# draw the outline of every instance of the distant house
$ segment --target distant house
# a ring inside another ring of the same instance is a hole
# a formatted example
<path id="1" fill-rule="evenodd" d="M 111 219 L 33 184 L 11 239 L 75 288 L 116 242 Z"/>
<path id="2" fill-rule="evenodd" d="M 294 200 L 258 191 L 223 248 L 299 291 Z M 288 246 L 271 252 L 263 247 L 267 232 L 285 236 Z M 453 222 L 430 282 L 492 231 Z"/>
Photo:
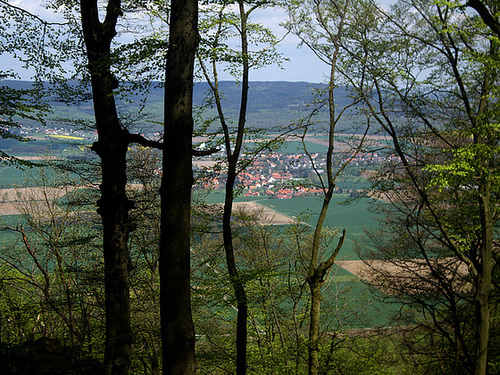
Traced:
<path id="1" fill-rule="evenodd" d="M 260 193 L 256 191 L 248 190 L 244 195 L 245 197 L 260 196 Z"/>

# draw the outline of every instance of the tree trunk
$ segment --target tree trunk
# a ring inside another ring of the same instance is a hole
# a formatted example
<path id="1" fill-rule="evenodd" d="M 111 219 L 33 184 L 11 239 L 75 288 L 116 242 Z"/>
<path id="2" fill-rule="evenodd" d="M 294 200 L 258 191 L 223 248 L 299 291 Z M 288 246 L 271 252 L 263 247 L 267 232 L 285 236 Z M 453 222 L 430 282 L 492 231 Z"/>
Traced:
<path id="1" fill-rule="evenodd" d="M 230 131 L 224 115 L 219 89 L 219 84 L 215 59 L 212 60 L 214 77 L 213 83 L 204 69 L 205 75 L 213 93 L 219 118 L 224 134 L 224 140 L 227 156 L 227 175 L 222 223 L 223 231 L 223 241 L 229 278 L 234 292 L 237 305 L 236 350 L 236 375 L 245 375 L 247 371 L 247 342 L 248 330 L 247 326 L 248 314 L 248 301 L 245 289 L 245 284 L 238 271 L 236 263 L 231 222 L 231 217 L 234 199 L 234 187 L 237 175 L 237 167 L 244 139 L 248 101 L 249 81 L 249 69 L 247 31 L 247 24 L 248 14 L 245 10 L 243 1 L 238 1 L 240 20 L 240 26 L 239 30 L 242 54 L 242 72 L 241 95 L 237 131 L 233 150 Z M 215 36 L 215 41 L 219 38 L 220 27 Z"/>
<path id="2" fill-rule="evenodd" d="M 342 16 L 338 33 L 334 40 L 335 49 L 332 57 L 329 81 L 328 98 L 329 122 L 328 143 L 326 173 L 327 173 L 326 182 L 323 186 L 324 195 L 322 207 L 316 224 L 311 251 L 311 258 L 307 281 L 309 285 L 311 293 L 311 305 L 309 329 L 308 354 L 309 356 L 309 375 L 317 375 L 319 368 L 319 343 L 321 304 L 322 297 L 321 288 L 329 271 L 333 265 L 337 255 L 341 248 L 345 237 L 345 229 L 336 248 L 326 261 L 319 263 L 320 247 L 321 234 L 332 197 L 334 192 L 336 179 L 341 170 L 350 162 L 348 158 L 345 165 L 339 167 L 337 173 L 334 173 L 333 159 L 335 130 L 339 118 L 336 118 L 335 111 L 336 107 L 334 97 L 335 77 L 335 73 L 337 65 L 337 58 L 339 51 L 339 43 L 342 33 L 342 27 L 346 9 Z"/>
<path id="3" fill-rule="evenodd" d="M 320 308 L 322 296 L 321 293 L 321 289 L 322 283 L 318 280 L 311 280 L 309 283 L 311 294 L 311 305 L 309 329 L 308 355 L 309 369 L 309 375 L 315 375 L 318 373 L 319 365 L 319 338 L 320 324 L 319 320 L 320 316 Z"/>
<path id="4" fill-rule="evenodd" d="M 476 358 L 475 375 L 486 375 L 488 371 L 488 355 L 490 320 L 490 293 L 492 286 L 494 224 L 495 226 L 492 209 L 494 203 L 491 202 L 492 188 L 492 180 L 496 178 L 491 175 L 495 169 L 495 161 L 491 158 L 486 161 L 487 167 L 483 169 L 479 191 L 479 204 L 481 227 L 481 241 L 477 279 L 477 288 L 475 297 L 476 311 Z M 475 125 L 480 131 L 482 124 L 482 120 L 488 104 L 487 100 L 496 71 L 488 69 L 485 75 L 479 109 L 476 118 L 480 121 Z M 489 14 L 490 18 L 488 23 L 488 17 L 477 8 L 476 8 L 485 23 L 500 36 L 500 23 Z M 474 143 L 492 144 L 496 142 L 491 134 L 480 135 L 474 137 Z M 493 39 L 490 43 L 490 56 L 498 59 L 499 43 Z M 499 13 L 500 6 L 494 4 L 491 8 L 495 15 Z M 478 4 L 485 8 L 480 2 L 473 1 L 469 2 Z M 488 170 L 485 175 L 484 170 Z"/>
<path id="5" fill-rule="evenodd" d="M 480 247 L 480 253 L 481 265 L 478 274 L 476 295 L 475 299 L 476 307 L 476 324 L 477 328 L 476 337 L 476 362 L 475 375 L 487 375 L 487 359 L 489 339 L 490 313 L 490 309 L 489 305 L 490 299 L 490 292 L 492 284 L 492 255 L 493 251 L 492 247 L 493 241 L 493 220 L 491 212 L 490 191 L 487 181 L 485 183 L 485 189 L 480 194 L 480 208 L 482 239 L 482 243 Z"/>
<path id="6" fill-rule="evenodd" d="M 89 63 L 98 140 L 93 144 L 92 149 L 101 157 L 102 182 L 100 186 L 101 197 L 97 203 L 98 211 L 102 218 L 103 232 L 103 247 L 105 267 L 106 344 L 105 349 L 105 374 L 128 374 L 130 363 L 131 330 L 130 319 L 128 240 L 130 229 L 128 212 L 132 206 L 126 195 L 126 156 L 128 145 L 127 137 L 119 122 L 113 92 L 117 84 L 110 71 L 111 42 L 116 34 L 115 28 L 117 19 L 121 14 L 121 5 L 119 0 L 110 0 L 106 9 L 105 22 L 99 22 L 97 0 L 80 0 L 80 6 L 82 25 Z"/>
<path id="7" fill-rule="evenodd" d="M 228 164 L 228 175 L 226 185 L 226 192 L 223 217 L 223 230 L 224 246 L 226 254 L 226 261 L 231 282 L 237 302 L 236 356 L 236 375 L 245 375 L 247 372 L 247 345 L 248 329 L 247 325 L 248 315 L 248 302 L 244 282 L 239 274 L 236 266 L 231 225 L 231 216 L 234 199 L 234 186 L 237 175 L 237 166 L 244 139 L 248 101 L 249 81 L 248 43 L 247 38 L 247 14 L 245 10 L 243 1 L 239 0 L 238 3 L 240 19 L 240 36 L 243 60 L 242 61 L 243 69 L 242 73 L 241 96 L 236 141 L 234 147 L 234 151 L 231 155 L 230 139 L 229 139 L 227 125 L 225 131 L 225 139 Z"/>
<path id="8" fill-rule="evenodd" d="M 161 330 L 162 344 L 163 374 L 182 375 L 195 374 L 196 366 L 194 347 L 195 343 L 195 334 L 191 311 L 190 290 L 190 224 L 191 190 L 193 182 L 192 167 L 192 135 L 193 129 L 192 106 L 193 76 L 194 58 L 199 37 L 197 28 L 198 10 L 197 1 L 191 0 L 182 1 L 173 0 L 171 4 L 171 15 L 169 45 L 167 57 L 165 85 L 165 117 L 162 185 L 160 190 L 161 200 L 161 222 L 160 261 L 159 265 L 160 279 Z"/>
<path id="9" fill-rule="evenodd" d="M 228 176 L 226 184 L 226 195 L 223 216 L 223 236 L 227 267 L 231 283 L 234 291 L 237 304 L 237 318 L 236 341 L 236 374 L 241 375 L 246 374 L 247 366 L 247 361 L 246 357 L 247 349 L 247 333 L 248 303 L 244 283 L 237 270 L 234 252 L 231 224 L 231 215 L 234 197 L 233 194 L 235 179 L 236 177 L 235 164 L 230 164 L 230 171 L 228 171 Z"/>
<path id="10" fill-rule="evenodd" d="M 321 211 L 316 225 L 312 247 L 312 255 L 309 272 L 307 280 L 311 293 L 311 304 L 309 328 L 308 353 L 309 362 L 309 375 L 314 375 L 318 374 L 319 366 L 319 349 L 321 302 L 322 298 L 321 289 L 325 281 L 326 276 L 333 265 L 337 255 L 343 245 L 345 234 L 345 229 L 336 247 L 328 259 L 318 264 L 319 260 L 320 245 L 321 233 L 334 189 L 334 181 L 332 178 L 329 183 L 329 187 L 325 194 Z"/>

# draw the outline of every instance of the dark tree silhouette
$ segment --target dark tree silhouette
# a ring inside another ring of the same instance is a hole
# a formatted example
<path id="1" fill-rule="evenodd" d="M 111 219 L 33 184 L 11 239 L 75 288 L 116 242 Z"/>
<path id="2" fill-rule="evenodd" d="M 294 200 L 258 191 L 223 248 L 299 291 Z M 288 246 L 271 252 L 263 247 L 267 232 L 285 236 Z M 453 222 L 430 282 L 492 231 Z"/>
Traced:
<path id="1" fill-rule="evenodd" d="M 197 23 L 198 19 L 198 3 L 194 0 L 179 1 L 173 0 L 171 4 L 169 46 L 167 57 L 165 83 L 165 107 L 163 171 L 160 193 L 161 201 L 160 274 L 160 293 L 163 370 L 164 374 L 176 374 L 183 375 L 194 374 L 196 370 L 196 363 L 194 350 L 195 338 L 190 299 L 190 231 L 191 188 L 193 183 L 192 160 L 193 153 L 192 148 L 193 118 L 192 113 L 193 72 L 195 53 L 199 39 Z"/>

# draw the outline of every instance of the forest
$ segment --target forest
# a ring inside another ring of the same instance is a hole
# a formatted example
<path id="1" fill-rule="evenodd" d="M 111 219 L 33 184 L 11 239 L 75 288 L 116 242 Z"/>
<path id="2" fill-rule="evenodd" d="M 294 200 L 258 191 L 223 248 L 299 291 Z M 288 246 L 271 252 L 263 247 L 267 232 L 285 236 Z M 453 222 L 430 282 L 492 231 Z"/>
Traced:
<path id="1" fill-rule="evenodd" d="M 374 0 L 212 0 L 48 0 L 35 6 L 22 1 L 0 0 L 0 374 L 311 374 L 500 374 L 499 248 L 498 231 L 500 185 L 499 150 L 500 128 L 500 5 L 494 0 L 401 0 L 378 2 Z M 286 67 L 287 57 L 282 46 L 292 40 L 327 68 L 324 83 L 252 81 L 252 72 L 271 66 Z M 280 34 L 258 15 L 279 14 Z"/>

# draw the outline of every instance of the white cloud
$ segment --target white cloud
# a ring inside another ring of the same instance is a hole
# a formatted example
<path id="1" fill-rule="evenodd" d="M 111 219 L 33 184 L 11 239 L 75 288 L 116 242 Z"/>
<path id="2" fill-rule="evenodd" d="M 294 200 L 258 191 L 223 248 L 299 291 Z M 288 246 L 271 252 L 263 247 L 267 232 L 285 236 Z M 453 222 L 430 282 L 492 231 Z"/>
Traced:
<path id="1" fill-rule="evenodd" d="M 26 0 L 14 0 L 9 2 L 10 3 L 29 12 L 30 13 L 39 17 L 43 20 L 49 22 L 60 22 L 64 19 L 60 13 L 55 13 L 53 9 L 47 9 L 45 2 L 40 1 Z"/>

